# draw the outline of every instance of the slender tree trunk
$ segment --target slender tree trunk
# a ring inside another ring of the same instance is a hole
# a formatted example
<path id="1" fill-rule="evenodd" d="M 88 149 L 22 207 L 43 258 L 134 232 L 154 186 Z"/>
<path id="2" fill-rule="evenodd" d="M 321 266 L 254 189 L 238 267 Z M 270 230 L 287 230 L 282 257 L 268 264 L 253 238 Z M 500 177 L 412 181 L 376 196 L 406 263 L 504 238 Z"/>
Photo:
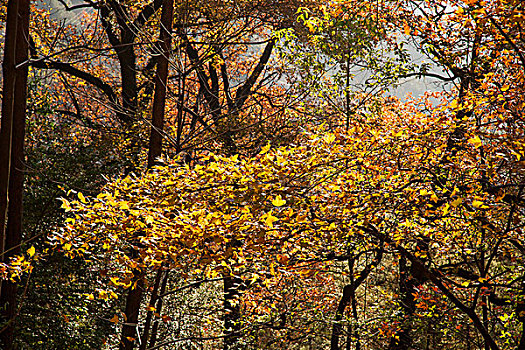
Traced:
<path id="1" fill-rule="evenodd" d="M 16 8 L 16 20 L 8 24 L 16 23 L 15 52 L 14 66 L 4 66 L 4 73 L 12 68 L 14 75 L 14 88 L 12 92 L 12 102 L 8 101 L 10 105 L 7 110 L 11 115 L 11 130 L 4 130 L 11 134 L 9 138 L 11 143 L 6 152 L 9 156 L 8 174 L 7 226 L 2 228 L 2 262 L 8 262 L 9 258 L 20 253 L 20 245 L 22 241 L 22 214 L 24 154 L 25 124 L 27 89 L 27 79 L 28 69 L 26 63 L 28 59 L 29 17 L 29 0 L 18 0 Z M 15 321 L 17 311 L 16 306 L 17 284 L 6 280 L 1 286 L 0 295 L 0 303 L 3 319 L 8 323 L 1 329 L 0 340 L 3 345 L 2 349 L 13 349 Z M 2 114 L 2 122 L 5 115 L 9 120 L 9 116 Z M 6 54 L 10 55 L 12 51 L 8 50 Z M 15 2 L 10 0 L 8 6 Z M 2 220 L 2 227 L 6 221 Z"/>
<path id="2" fill-rule="evenodd" d="M 133 349 L 135 343 L 140 336 L 138 333 L 138 320 L 140 311 L 140 307 L 144 288 L 141 276 L 135 288 L 129 290 L 126 300 L 125 314 L 126 318 L 122 330 L 121 339 L 119 349 L 122 350 L 129 350 Z"/>
<path id="3" fill-rule="evenodd" d="M 124 115 L 124 121 L 129 126 L 136 120 L 138 93 L 137 77 L 136 56 L 134 49 L 134 37 L 133 33 L 124 32 L 122 35 L 122 41 L 120 47 L 116 48 L 118 59 L 119 60 L 122 86 L 122 107 Z"/>
<path id="4" fill-rule="evenodd" d="M 141 344 L 139 348 L 141 350 L 145 350 L 147 346 L 148 339 L 152 321 L 153 315 L 153 311 L 148 309 L 145 322 L 144 329 L 143 333 L 141 337 Z M 159 289 L 162 276 L 162 271 L 163 270 L 159 269 L 156 276 L 149 305 L 151 307 L 155 307 L 158 296 Z"/>
<path id="5" fill-rule="evenodd" d="M 361 350 L 361 346 L 359 334 L 359 322 L 357 310 L 357 300 L 355 295 L 357 287 L 354 278 L 352 274 L 351 278 L 352 292 L 351 297 L 351 301 L 352 315 L 355 323 L 355 327 L 352 331 L 351 322 L 349 325 L 349 329 L 347 339 L 346 350 L 351 350 L 351 343 L 353 337 L 356 341 L 355 350 Z"/>
<path id="6" fill-rule="evenodd" d="M 171 33 L 173 18 L 173 0 L 165 0 L 162 8 L 161 21 L 160 41 L 159 44 L 160 56 L 158 59 L 156 76 L 155 77 L 155 87 L 152 114 L 152 123 L 149 146 L 148 161 L 148 168 L 153 166 L 156 158 L 160 157 L 162 149 L 162 133 L 164 122 L 164 116 L 166 100 L 167 81 L 169 66 L 169 57 L 171 49 Z"/>
<path id="7" fill-rule="evenodd" d="M 339 302 L 334 321 L 332 328 L 331 343 L 330 350 L 339 350 L 339 341 L 342 331 L 342 326 L 341 322 L 343 318 L 345 310 L 350 303 L 353 295 L 353 284 L 349 284 L 344 286 L 342 296 Z"/>
<path id="8" fill-rule="evenodd" d="M 357 328 L 353 328 L 351 322 L 348 323 L 345 349 L 350 350 L 352 347 L 352 338 L 356 340 L 355 350 L 360 350 L 360 343 L 358 329 L 357 301 L 355 296 L 356 290 L 361 283 L 366 279 L 374 265 L 374 263 L 368 265 L 363 269 L 359 275 L 359 278 L 354 278 L 354 273 L 355 259 L 348 259 L 349 274 L 350 276 L 350 283 L 343 288 L 343 292 L 337 309 L 332 328 L 331 343 L 331 350 L 339 350 L 339 340 L 343 330 L 341 322 L 343 318 L 346 309 L 350 304 L 352 315 Z M 380 260 L 383 252 L 380 252 L 374 261 L 375 262 Z"/>
<path id="9" fill-rule="evenodd" d="M 240 302 L 239 304 L 240 291 L 242 284 L 242 279 L 239 277 L 227 275 L 224 279 L 224 325 L 226 336 L 225 335 L 223 346 L 224 350 L 236 350 L 240 349 L 238 342 L 240 335 L 241 327 L 240 320 L 241 322 Z"/>
<path id="10" fill-rule="evenodd" d="M 5 228 L 7 220 L 8 194 L 10 169 L 11 165 L 11 147 L 13 116 L 14 96 L 16 76 L 15 71 L 16 43 L 18 16 L 18 9 L 19 1 L 15 0 L 8 1 L 4 49 L 3 70 L 3 85 L 2 116 L 0 130 L 0 220 L 1 252 L 3 257 L 5 245 Z"/>
<path id="11" fill-rule="evenodd" d="M 122 106 L 124 110 L 126 125 L 129 129 L 128 136 L 132 138 L 130 148 L 131 164 L 125 172 L 128 173 L 137 167 L 136 156 L 139 152 L 138 147 L 138 136 L 134 134 L 133 125 L 137 111 L 137 87 L 136 64 L 136 58 L 133 49 L 133 41 L 123 44 L 123 48 L 117 51 L 121 68 L 122 88 Z M 120 350 L 130 350 L 134 348 L 135 342 L 140 336 L 138 333 L 138 322 L 144 286 L 143 281 L 143 273 L 139 271 L 134 272 L 139 275 L 139 281 L 134 289 L 130 289 L 126 298 L 125 315 L 126 320 L 121 332 Z M 137 254 L 137 252 L 132 252 L 132 254 Z"/>
<path id="12" fill-rule="evenodd" d="M 163 296 L 166 290 L 167 285 L 169 277 L 169 273 L 167 270 L 162 281 L 161 287 L 160 289 L 159 298 L 157 299 L 156 308 L 156 312 L 160 314 L 162 310 L 163 304 Z M 154 348 L 154 347 L 156 343 L 159 324 L 159 320 L 157 319 L 156 319 L 153 325 L 151 333 L 151 337 L 150 341 L 149 348 Z"/>
<path id="13" fill-rule="evenodd" d="M 389 347 L 389 350 L 407 350 L 411 348 L 413 342 L 411 334 L 412 327 L 411 322 L 412 315 L 415 310 L 415 303 L 414 296 L 411 294 L 415 292 L 415 279 L 410 275 L 410 271 L 407 265 L 407 259 L 401 255 L 399 263 L 399 284 L 402 306 L 404 315 L 404 319 L 401 325 L 401 329 L 399 329 L 391 340 Z"/>

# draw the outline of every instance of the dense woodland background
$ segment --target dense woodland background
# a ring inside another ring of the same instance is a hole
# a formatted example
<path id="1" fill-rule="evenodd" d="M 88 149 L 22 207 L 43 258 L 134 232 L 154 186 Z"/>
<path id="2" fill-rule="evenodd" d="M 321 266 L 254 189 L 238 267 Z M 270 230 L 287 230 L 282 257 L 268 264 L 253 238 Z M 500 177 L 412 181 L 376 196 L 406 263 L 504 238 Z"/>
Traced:
<path id="1" fill-rule="evenodd" d="M 0 141 L 0 341 L 2 349 L 463 349 L 525 349 L 525 115 L 525 5 L 519 0 L 5 0 L 0 3 L 3 66 Z"/>

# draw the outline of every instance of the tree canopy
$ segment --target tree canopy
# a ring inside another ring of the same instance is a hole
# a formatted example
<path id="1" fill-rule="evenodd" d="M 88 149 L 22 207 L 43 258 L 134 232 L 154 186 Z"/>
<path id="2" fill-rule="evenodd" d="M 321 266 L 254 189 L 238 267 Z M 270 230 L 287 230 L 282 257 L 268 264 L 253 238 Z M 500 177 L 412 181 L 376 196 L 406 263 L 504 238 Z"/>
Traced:
<path id="1" fill-rule="evenodd" d="M 5 17 L 0 170 L 2 254 L 0 296 L 2 311 L 0 338 L 3 348 L 140 349 L 411 349 L 521 349 L 525 347 L 525 169 L 525 143 L 523 109 L 525 61 L 524 30 L 525 6 L 519 1 L 484 0 L 416 1 L 394 0 L 279 1 L 259 0 L 209 1 L 87 1 L 53 3 L 10 0 L 0 8 Z M 419 96 L 395 96 L 398 87 L 413 79 L 432 82 L 432 89 Z"/>

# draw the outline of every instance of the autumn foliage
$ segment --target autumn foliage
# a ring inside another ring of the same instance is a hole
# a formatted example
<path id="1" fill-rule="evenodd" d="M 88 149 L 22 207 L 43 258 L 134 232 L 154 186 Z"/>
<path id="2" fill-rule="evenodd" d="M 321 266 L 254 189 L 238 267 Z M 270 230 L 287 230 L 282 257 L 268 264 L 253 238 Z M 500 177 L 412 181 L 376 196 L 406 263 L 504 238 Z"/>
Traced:
<path id="1" fill-rule="evenodd" d="M 520 1 L 481 0 L 445 1 L 183 1 L 88 1 L 62 7 L 78 16 L 74 25 L 61 24 L 40 3 L 32 3 L 29 44 L 28 135 L 25 139 L 28 168 L 24 198 L 27 206 L 21 253 L 2 260 L 3 285 L 18 285 L 19 310 L 2 321 L 15 335 L 6 346 L 52 347 L 126 349 L 199 348 L 206 349 L 520 349 L 525 347 L 525 193 L 525 143 L 523 111 L 525 88 L 524 8 Z M 395 96 L 393 90 L 408 79 L 434 79 L 435 88 L 418 96 Z M 38 294 L 52 284 L 57 288 L 60 322 L 38 309 Z M 25 330 L 16 320 L 34 318 L 49 325 L 49 333 Z M 65 324 L 73 335 L 68 341 L 50 334 Z M 72 280 L 59 285 L 60 276 L 47 273 L 56 265 Z M 425 57 L 427 63 L 414 59 L 414 52 Z"/>

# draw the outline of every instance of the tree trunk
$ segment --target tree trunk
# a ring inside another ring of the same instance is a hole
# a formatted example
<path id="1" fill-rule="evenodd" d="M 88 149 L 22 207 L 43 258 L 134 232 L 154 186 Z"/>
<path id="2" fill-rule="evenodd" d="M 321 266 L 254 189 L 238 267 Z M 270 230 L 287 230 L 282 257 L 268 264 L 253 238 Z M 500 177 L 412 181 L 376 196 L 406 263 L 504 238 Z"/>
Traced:
<path id="1" fill-rule="evenodd" d="M 134 289 L 130 289 L 127 296 L 126 301 L 125 314 L 126 318 L 122 330 L 121 339 L 119 349 L 122 350 L 132 350 L 136 341 L 140 336 L 138 333 L 138 321 L 140 310 L 140 306 L 143 293 L 143 285 L 142 278 L 140 277 Z"/>
<path id="2" fill-rule="evenodd" d="M 162 281 L 161 287 L 160 289 L 159 298 L 157 298 L 156 308 L 156 312 L 160 314 L 162 311 L 163 303 L 163 299 L 162 297 L 165 293 L 169 277 L 169 273 L 167 270 Z M 158 330 L 159 326 L 159 321 L 160 320 L 156 319 L 153 325 L 151 332 L 151 336 L 149 346 L 149 348 L 154 348 L 156 343 Z"/>
<path id="3" fill-rule="evenodd" d="M 238 350 L 242 348 L 238 344 L 241 328 L 241 316 L 239 299 L 240 295 L 240 290 L 242 286 L 242 278 L 235 276 L 227 275 L 224 279 L 224 302 L 223 306 L 224 310 L 224 320 L 225 336 L 223 346 L 224 350 Z"/>
<path id="4" fill-rule="evenodd" d="M 138 93 L 137 76 L 136 55 L 134 51 L 134 34 L 125 32 L 122 35 L 121 45 L 116 50 L 120 66 L 122 89 L 122 101 L 123 117 L 125 122 L 128 126 L 132 125 L 134 121 L 136 121 Z"/>
<path id="5" fill-rule="evenodd" d="M 343 318 L 345 310 L 350 303 L 354 293 L 353 288 L 353 284 L 349 284 L 344 286 L 342 296 L 339 302 L 334 321 L 332 328 L 331 343 L 330 350 L 339 350 L 339 341 L 343 328 L 341 322 Z"/>
<path id="6" fill-rule="evenodd" d="M 141 343 L 139 349 L 142 350 L 146 350 L 152 321 L 153 315 L 153 311 L 148 309 L 145 322 L 143 334 L 141 336 Z M 150 300 L 149 307 L 155 307 L 158 298 L 161 279 L 162 277 L 162 269 L 159 269 L 156 276 Z"/>
<path id="7" fill-rule="evenodd" d="M 407 264 L 407 259 L 401 255 L 399 263 L 399 284 L 402 307 L 404 315 L 404 319 L 399 330 L 395 334 L 390 343 L 389 350 L 409 350 L 412 345 L 412 338 L 411 334 L 412 326 L 411 324 L 412 320 L 412 316 L 415 310 L 415 300 L 413 295 L 416 286 L 415 279 L 410 274 L 410 270 Z"/>
<path id="8" fill-rule="evenodd" d="M 151 168 L 155 163 L 156 158 L 160 157 L 162 149 L 162 133 L 164 122 L 164 115 L 166 100 L 166 90 L 169 65 L 169 56 L 171 48 L 171 31 L 173 19 L 173 0 L 165 0 L 162 8 L 161 21 L 161 27 L 159 47 L 160 55 L 158 59 L 156 76 L 155 77 L 155 87 L 152 114 L 152 122 L 149 146 L 148 161 L 148 168 Z"/>
<path id="9" fill-rule="evenodd" d="M 2 262 L 7 262 L 11 257 L 20 253 L 20 245 L 22 241 L 22 229 L 24 149 L 27 87 L 28 59 L 29 15 L 29 0 L 19 0 L 15 6 L 13 0 L 7 5 L 11 7 L 11 16 L 15 15 L 15 20 L 8 19 L 8 25 L 15 25 L 15 36 L 14 61 L 9 58 L 4 66 L 4 73 L 14 74 L 14 82 L 8 80 L 6 84 L 12 84 L 13 88 L 11 96 L 3 96 L 8 99 L 6 113 L 10 113 L 10 116 L 3 113 L 2 120 L 11 118 L 10 129 L 4 130 L 5 134 L 10 134 L 10 145 L 6 148 L 9 159 L 7 169 L 8 174 L 7 205 L 7 227 L 2 227 Z M 1 329 L 0 340 L 4 349 L 13 349 L 15 319 L 17 314 L 16 304 L 17 284 L 9 281 L 4 281 L 1 286 L 0 295 L 0 303 L 3 319 L 8 323 Z M 5 55 L 11 55 L 14 51 L 10 48 L 6 47 Z M 11 40 L 6 38 L 6 45 L 13 44 Z M 5 220 L 2 220 L 2 226 L 5 225 Z"/>
<path id="10" fill-rule="evenodd" d="M 3 87 L 2 114 L 0 132 L 0 222 L 1 252 L 3 257 L 5 245 L 5 227 L 7 220 L 8 194 L 10 168 L 11 162 L 11 147 L 13 116 L 14 96 L 16 76 L 15 71 L 15 58 L 18 15 L 18 1 L 14 0 L 8 1 L 4 49 L 3 72 Z"/>

